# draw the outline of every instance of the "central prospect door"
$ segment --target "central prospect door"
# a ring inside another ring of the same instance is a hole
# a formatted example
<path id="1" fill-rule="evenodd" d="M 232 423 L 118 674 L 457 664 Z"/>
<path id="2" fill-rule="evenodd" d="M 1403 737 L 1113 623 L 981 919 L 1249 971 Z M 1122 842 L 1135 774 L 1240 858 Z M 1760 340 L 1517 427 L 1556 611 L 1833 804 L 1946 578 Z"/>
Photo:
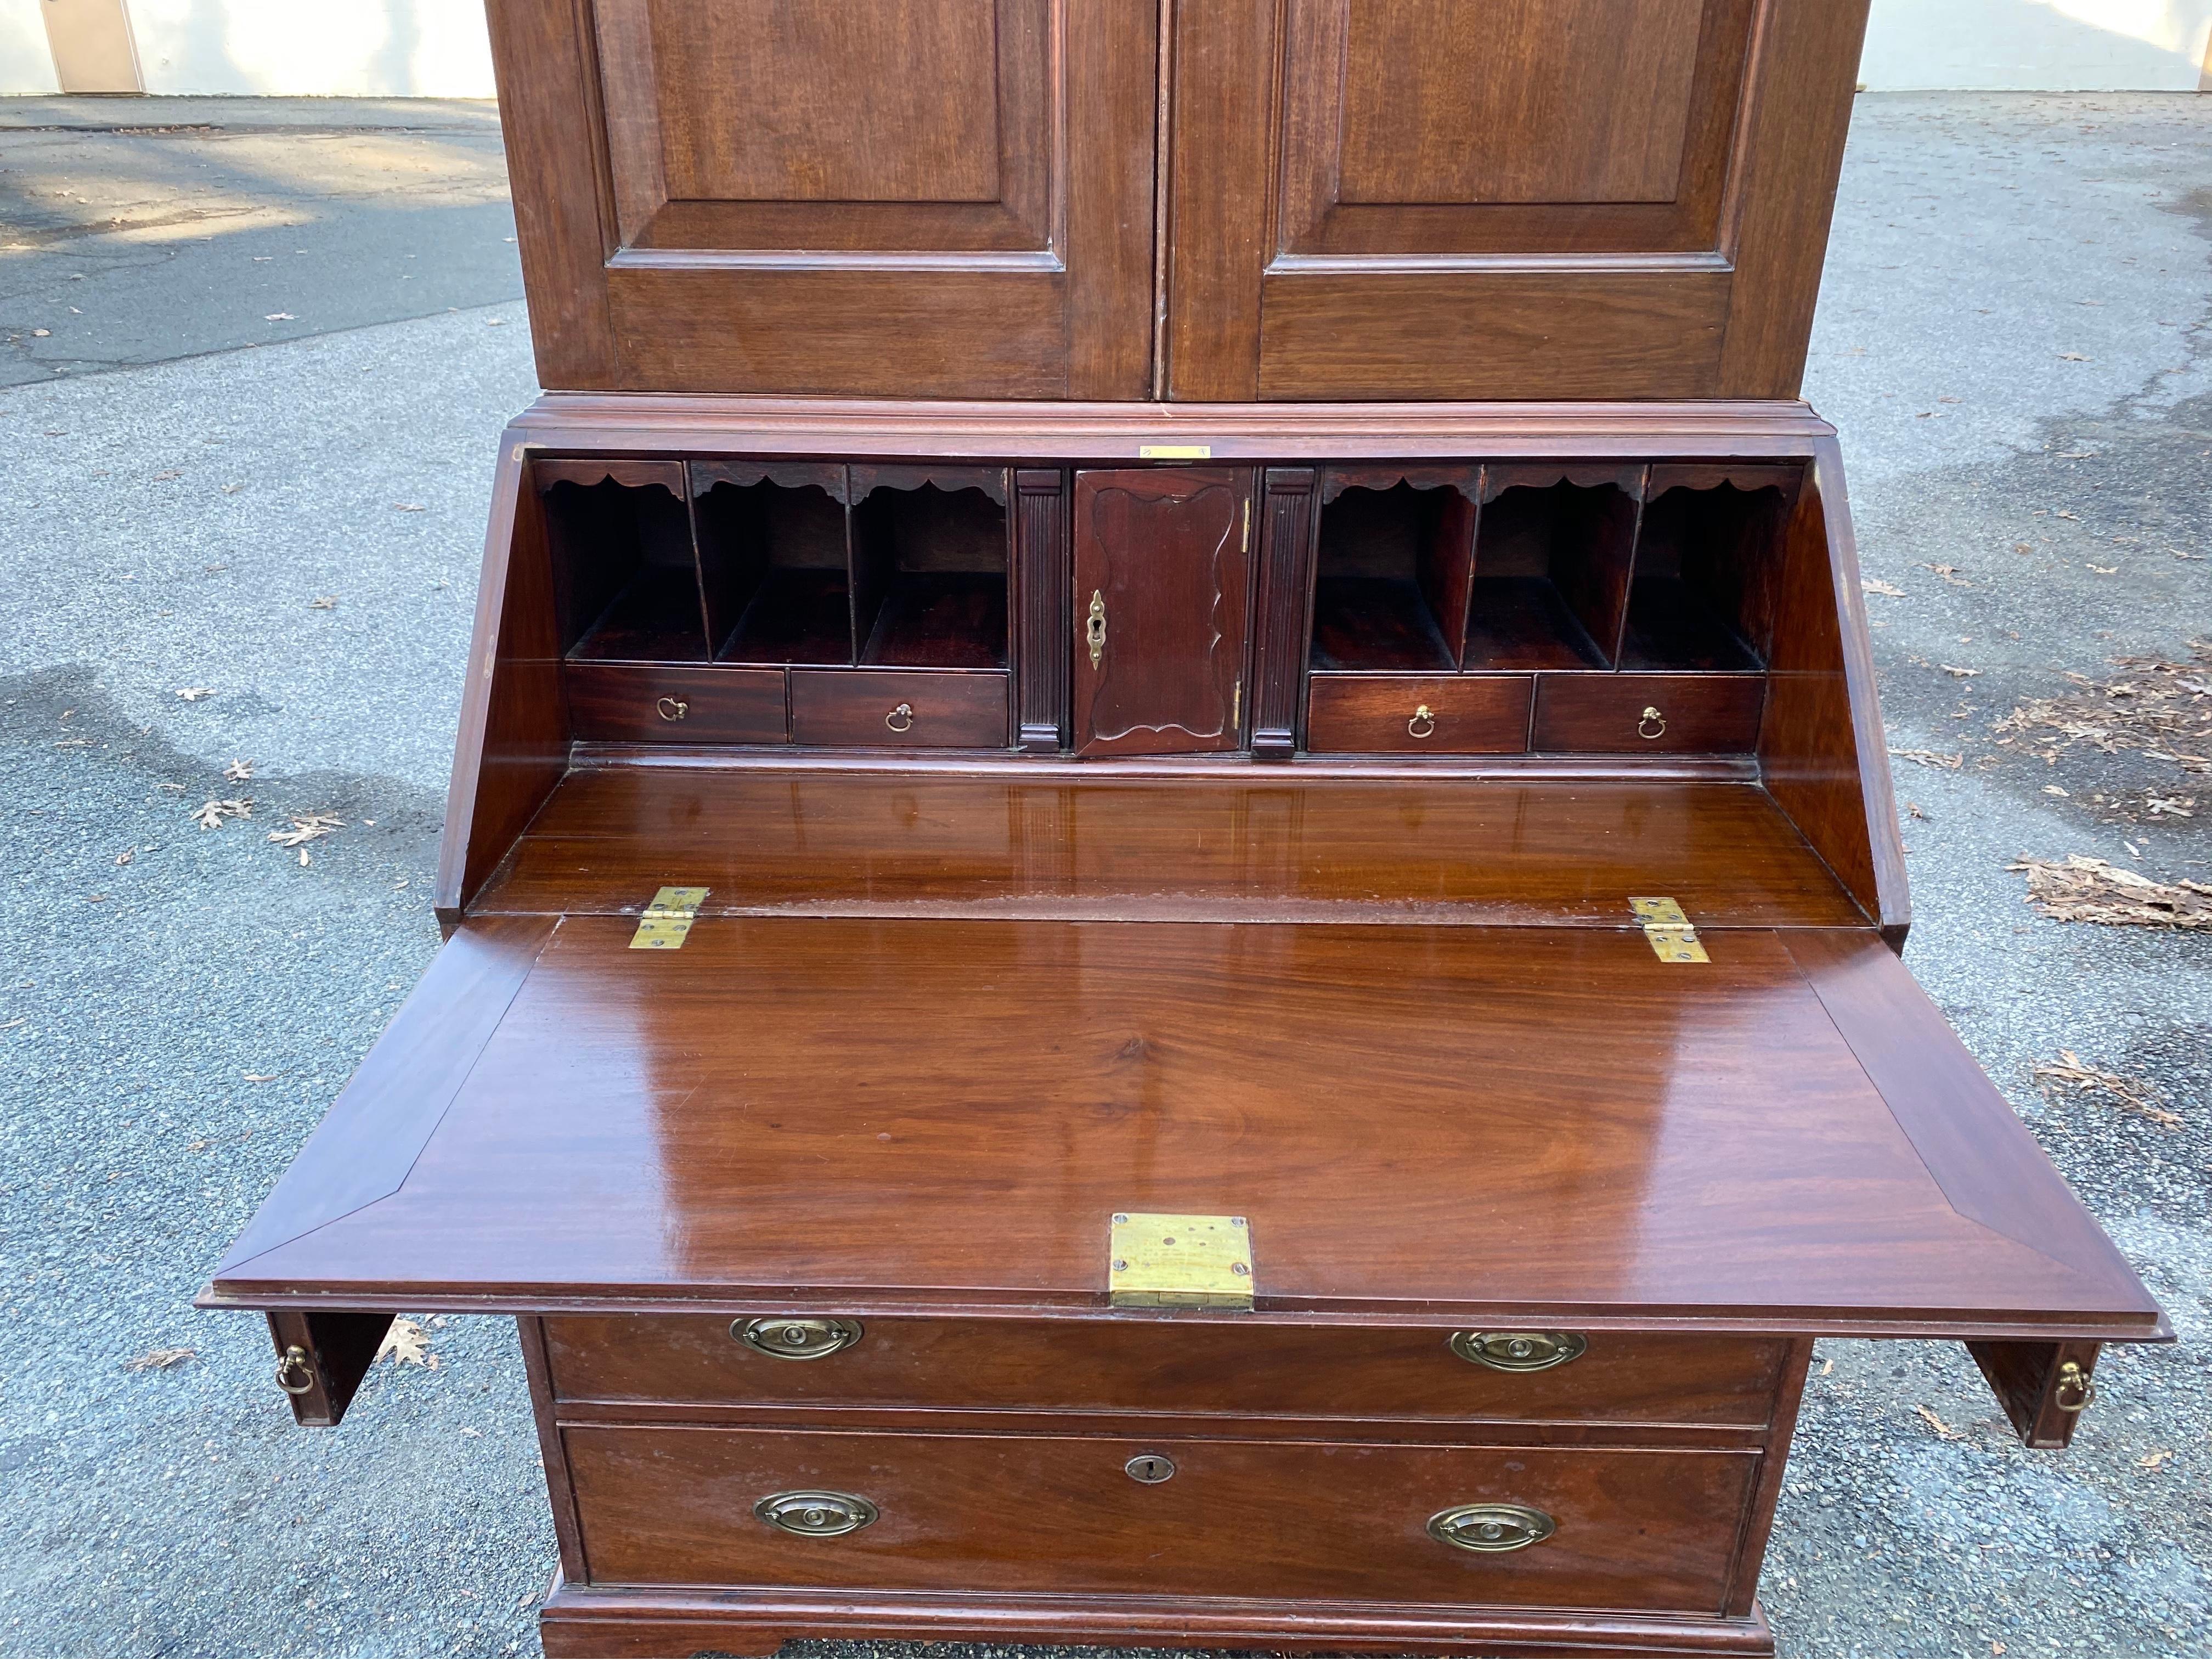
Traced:
<path id="1" fill-rule="evenodd" d="M 1241 741 L 1250 581 L 1251 474 L 1241 469 L 1166 469 L 1078 471 L 1074 486 L 1073 729 L 1076 753 L 1084 756 L 1203 752 L 1237 750 Z"/>
<path id="2" fill-rule="evenodd" d="M 542 381 L 547 387 L 919 397 L 1129 398 L 1147 395 L 1152 360 L 1158 9 L 1150 0 L 492 0 L 501 98 Z"/>

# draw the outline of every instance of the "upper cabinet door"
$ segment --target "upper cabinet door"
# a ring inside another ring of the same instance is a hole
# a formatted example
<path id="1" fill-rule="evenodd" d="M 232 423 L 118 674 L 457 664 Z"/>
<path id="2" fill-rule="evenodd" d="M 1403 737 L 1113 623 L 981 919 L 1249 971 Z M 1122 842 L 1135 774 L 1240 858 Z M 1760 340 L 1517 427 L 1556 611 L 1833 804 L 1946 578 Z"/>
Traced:
<path id="1" fill-rule="evenodd" d="M 1074 485 L 1074 641 L 1073 714 L 1075 751 L 1082 756 L 1212 752 L 1240 747 L 1249 607 L 1252 473 L 1243 469 L 1175 468 L 1078 471 Z"/>
<path id="2" fill-rule="evenodd" d="M 490 0 L 502 106 L 541 378 L 547 387 L 983 398 L 1137 398 L 1151 389 L 1158 8 L 1140 0 Z"/>
<path id="3" fill-rule="evenodd" d="M 1173 396 L 1197 399 L 1791 397 L 1796 393 L 1849 112 L 1868 0 L 1213 0 L 1176 9 L 1169 373 Z"/>

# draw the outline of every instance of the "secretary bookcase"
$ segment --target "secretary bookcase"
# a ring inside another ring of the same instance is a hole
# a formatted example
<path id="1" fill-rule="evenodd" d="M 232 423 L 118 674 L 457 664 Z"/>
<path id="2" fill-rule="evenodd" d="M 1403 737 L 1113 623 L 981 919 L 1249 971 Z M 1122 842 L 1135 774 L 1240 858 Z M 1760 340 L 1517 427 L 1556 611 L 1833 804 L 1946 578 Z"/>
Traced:
<path id="1" fill-rule="evenodd" d="M 446 946 L 202 1297 L 269 1317 L 276 1378 L 303 1425 L 339 1421 L 395 1310 L 512 1314 L 529 1372 L 561 1568 L 541 1615 L 549 1654 L 762 1654 L 804 1638 L 1387 1653 L 1771 1653 L 1757 1579 L 1816 1337 L 1959 1339 L 2031 1445 L 2063 1447 L 2092 1399 L 2103 1344 L 2167 1340 L 2166 1319 L 1898 960 L 1909 913 L 1837 435 L 1797 395 L 1866 9 L 1855 0 L 492 0 L 491 20 L 542 395 L 501 437 L 436 901 Z"/>

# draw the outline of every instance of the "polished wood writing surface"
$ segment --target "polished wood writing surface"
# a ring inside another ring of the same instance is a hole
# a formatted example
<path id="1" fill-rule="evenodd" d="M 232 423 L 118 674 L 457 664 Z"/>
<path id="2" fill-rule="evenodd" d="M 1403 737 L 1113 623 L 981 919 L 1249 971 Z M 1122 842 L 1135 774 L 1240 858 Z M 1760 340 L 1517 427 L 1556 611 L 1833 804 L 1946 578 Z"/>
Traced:
<path id="1" fill-rule="evenodd" d="M 1863 926 L 1867 921 L 1764 792 L 1749 784 L 1585 781 L 1375 780 L 1272 771 L 1254 778 L 1118 778 L 1077 763 L 1043 779 L 1012 764 L 972 772 L 605 767 L 571 773 L 478 903 L 478 912 L 635 912 L 665 880 L 708 885 L 709 914 L 1057 916 L 1192 921 L 1624 925 L 1627 894 L 1667 893 L 1700 926 Z"/>
<path id="2" fill-rule="evenodd" d="M 1943 1147 L 1906 1134 L 1867 1068 L 1886 1060 L 1881 1026 L 1823 1004 L 1778 933 L 1714 932 L 1707 965 L 1662 964 L 1639 931 L 705 918 L 679 952 L 630 952 L 628 918 L 568 916 L 554 933 L 393 1194 L 343 1211 L 281 1200 L 224 1269 L 215 1292 L 263 1306 L 294 1295 L 515 1306 L 794 1295 L 892 1305 L 911 1298 L 1099 1312 L 1106 1281 L 1105 1220 L 1115 1210 L 1249 1215 L 1263 1312 L 1662 1317 L 1706 1326 L 2089 1336 L 2158 1335 L 2159 1312 L 2017 1124 L 1984 1115 L 1976 1157 L 2002 1146 L 2013 1180 L 1962 1216 L 1946 1189 L 1962 1177 Z M 1908 1006 L 1926 1000 L 1879 946 L 1851 969 Z M 293 1174 L 313 1193 L 313 1150 Z"/>

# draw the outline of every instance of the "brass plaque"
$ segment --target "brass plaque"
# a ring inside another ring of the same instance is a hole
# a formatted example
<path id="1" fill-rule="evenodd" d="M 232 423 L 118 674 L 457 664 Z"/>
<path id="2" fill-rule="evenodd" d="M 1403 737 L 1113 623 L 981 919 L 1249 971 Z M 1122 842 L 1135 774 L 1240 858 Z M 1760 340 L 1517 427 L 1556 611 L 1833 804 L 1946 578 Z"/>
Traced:
<path id="1" fill-rule="evenodd" d="M 1146 444 L 1139 447 L 1139 459 L 1211 459 L 1211 445 L 1168 444 Z"/>
<path id="2" fill-rule="evenodd" d="M 1628 902 L 1632 913 L 1641 922 L 1647 940 L 1660 961 L 1674 964 L 1702 964 L 1711 961 L 1692 926 L 1676 900 L 1669 897 L 1632 897 Z"/>
<path id="3" fill-rule="evenodd" d="M 629 944 L 630 950 L 674 950 L 681 947 L 692 927 L 697 912 L 710 891 L 704 887 L 660 887 L 644 912 Z"/>
<path id="4" fill-rule="evenodd" d="M 1115 1307 L 1182 1307 L 1251 1310 L 1253 1304 L 1253 1262 L 1249 1225 L 1244 1217 L 1116 1213 L 1112 1220 L 1109 1239 L 1109 1295 Z"/>

